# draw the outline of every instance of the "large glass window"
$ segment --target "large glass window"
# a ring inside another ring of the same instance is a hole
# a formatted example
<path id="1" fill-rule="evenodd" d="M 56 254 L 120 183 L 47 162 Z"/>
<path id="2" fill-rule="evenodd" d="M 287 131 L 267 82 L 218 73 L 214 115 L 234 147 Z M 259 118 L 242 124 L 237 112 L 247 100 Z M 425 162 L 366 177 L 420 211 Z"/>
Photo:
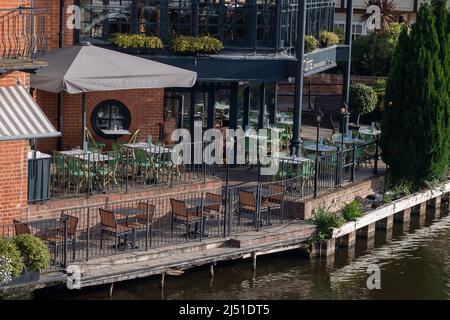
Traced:
<path id="1" fill-rule="evenodd" d="M 129 130 L 131 122 L 131 117 L 130 113 L 128 109 L 122 102 L 115 100 L 106 100 L 97 105 L 94 109 L 91 116 L 91 124 L 93 129 L 99 136 L 108 137 L 102 130 Z"/>
<path id="2" fill-rule="evenodd" d="M 169 0 L 168 15 L 169 13 L 169 37 L 173 38 L 180 35 L 191 35 L 191 1 L 183 0 Z"/>
<path id="3" fill-rule="evenodd" d="M 161 0 L 138 0 L 138 32 L 154 36 L 159 36 L 160 32 L 161 5 Z"/>

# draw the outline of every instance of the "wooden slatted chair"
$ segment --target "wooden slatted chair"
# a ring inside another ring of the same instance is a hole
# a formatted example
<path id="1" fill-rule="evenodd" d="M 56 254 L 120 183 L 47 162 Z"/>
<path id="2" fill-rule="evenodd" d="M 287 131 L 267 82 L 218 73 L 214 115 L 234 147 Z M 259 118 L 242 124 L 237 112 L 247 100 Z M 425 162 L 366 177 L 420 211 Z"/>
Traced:
<path id="1" fill-rule="evenodd" d="M 103 247 L 103 238 L 104 234 L 109 234 L 114 236 L 115 241 L 114 246 L 115 252 L 117 252 L 120 238 L 123 237 L 124 239 L 124 249 L 126 246 L 128 234 L 135 234 L 135 229 L 126 225 L 118 223 L 115 216 L 114 212 L 106 209 L 99 208 L 99 211 L 101 223 L 101 232 L 100 249 L 104 248 Z"/>
<path id="2" fill-rule="evenodd" d="M 239 198 L 238 221 L 238 225 L 240 225 L 241 216 L 247 216 L 253 219 L 253 225 L 256 226 L 257 220 L 257 202 L 255 192 L 249 191 L 239 190 L 239 195 L 238 193 Z M 264 200 L 262 200 L 260 206 L 260 214 L 266 214 L 266 222 L 269 223 L 270 212 L 271 208 L 275 206 L 274 204 Z"/>
<path id="3" fill-rule="evenodd" d="M 187 241 L 191 226 L 191 225 L 195 225 L 195 236 L 197 235 L 198 229 L 198 224 L 201 224 L 202 217 L 198 215 L 197 211 L 188 210 L 185 202 L 183 201 L 171 198 L 170 200 L 172 209 L 172 218 L 171 231 L 171 235 L 173 235 L 174 224 L 175 222 L 183 224 L 186 226 L 186 239 Z"/>

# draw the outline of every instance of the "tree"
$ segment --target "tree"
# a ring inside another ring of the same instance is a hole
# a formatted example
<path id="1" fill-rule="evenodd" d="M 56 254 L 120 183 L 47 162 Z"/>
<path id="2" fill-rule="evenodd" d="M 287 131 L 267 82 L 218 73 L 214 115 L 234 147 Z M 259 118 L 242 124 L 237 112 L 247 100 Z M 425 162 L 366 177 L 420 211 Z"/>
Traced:
<path id="1" fill-rule="evenodd" d="M 449 114 L 450 102 L 448 86 L 449 75 L 444 72 L 445 54 L 441 53 L 445 46 L 440 43 L 449 37 L 439 30 L 443 29 L 440 24 L 448 25 L 448 18 L 442 19 L 437 17 L 433 9 L 440 0 L 433 0 L 433 6 L 427 3 L 423 4 L 418 12 L 417 19 L 410 32 L 405 27 L 401 33 L 395 53 L 386 91 L 385 104 L 385 111 L 383 117 L 381 143 L 383 160 L 390 166 L 392 176 L 397 182 L 408 181 L 421 186 L 426 182 L 441 178 L 445 175 L 449 167 Z"/>
<path id="2" fill-rule="evenodd" d="M 404 24 L 392 23 L 386 31 L 379 33 L 371 33 L 365 36 L 360 36 L 353 42 L 352 49 L 352 74 L 370 76 L 388 76 L 390 69 L 391 63 L 401 30 L 404 26 Z"/>
<path id="3" fill-rule="evenodd" d="M 377 5 L 380 9 L 381 30 L 387 30 L 390 24 L 395 22 L 397 6 L 394 0 L 370 0 L 364 3 L 366 7 L 373 5 Z M 361 16 L 361 22 L 367 23 L 368 19 L 372 16 L 372 13 L 366 13 Z"/>
<path id="4" fill-rule="evenodd" d="M 377 105 L 378 99 L 377 94 L 373 88 L 361 83 L 358 83 L 350 86 L 349 105 L 351 113 L 357 114 L 357 124 L 359 126 L 360 116 L 374 111 Z"/>

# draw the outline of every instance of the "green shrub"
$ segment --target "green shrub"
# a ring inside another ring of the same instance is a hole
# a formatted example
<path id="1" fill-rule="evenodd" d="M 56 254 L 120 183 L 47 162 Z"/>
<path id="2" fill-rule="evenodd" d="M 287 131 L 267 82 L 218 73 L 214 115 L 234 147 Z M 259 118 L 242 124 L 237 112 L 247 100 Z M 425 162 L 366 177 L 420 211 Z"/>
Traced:
<path id="1" fill-rule="evenodd" d="M 384 197 L 384 201 L 385 203 L 389 203 L 393 201 L 400 198 L 405 197 L 413 193 L 413 187 L 411 183 L 405 182 L 404 181 L 390 186 L 388 186 L 388 190 L 385 193 Z"/>
<path id="2" fill-rule="evenodd" d="M 181 36 L 172 40 L 172 45 L 171 47 L 173 51 L 181 53 L 216 53 L 224 48 L 223 43 L 218 39 L 214 38 L 210 36 L 194 37 L 188 36 Z"/>
<path id="3" fill-rule="evenodd" d="M 359 201 L 355 200 L 352 201 L 352 202 L 345 204 L 342 210 L 342 215 L 346 221 L 355 221 L 359 218 L 363 216 L 363 210 Z"/>
<path id="4" fill-rule="evenodd" d="M 17 277 L 20 276 L 24 268 L 24 264 L 23 259 L 20 252 L 17 248 L 14 242 L 10 239 L 0 238 L 0 257 L 7 259 L 10 264 L 10 272 L 13 277 Z"/>
<path id="5" fill-rule="evenodd" d="M 332 238 L 333 228 L 340 228 L 345 222 L 344 218 L 335 214 L 329 212 L 329 210 L 322 206 L 317 208 L 313 217 L 312 222 L 318 226 L 319 232 L 318 234 L 320 239 L 326 240 Z"/>
<path id="6" fill-rule="evenodd" d="M 47 268 L 50 264 L 50 256 L 49 251 L 47 247 L 43 241 L 38 238 L 31 235 L 19 235 L 12 238 L 17 248 L 20 252 L 23 257 L 24 262 L 27 270 L 32 271 L 39 271 Z"/>
<path id="7" fill-rule="evenodd" d="M 360 83 L 356 83 L 350 87 L 350 92 L 349 103 L 350 111 L 358 115 L 357 120 L 357 125 L 359 125 L 360 115 L 366 114 L 374 111 L 378 102 L 378 98 L 377 94 L 374 89 L 364 84 Z"/>
<path id="8" fill-rule="evenodd" d="M 339 44 L 340 40 L 338 35 L 332 32 L 324 31 L 320 33 L 320 42 L 327 45 L 327 46 L 331 46 Z"/>
<path id="9" fill-rule="evenodd" d="M 112 37 L 111 42 L 122 48 L 140 48 L 159 49 L 163 49 L 163 44 L 162 40 L 158 37 L 154 36 L 147 36 L 143 34 L 131 34 L 115 33 Z"/>
<path id="10" fill-rule="evenodd" d="M 305 53 L 308 53 L 313 51 L 318 48 L 320 44 L 318 40 L 313 36 L 308 35 L 306 36 L 305 37 Z"/>

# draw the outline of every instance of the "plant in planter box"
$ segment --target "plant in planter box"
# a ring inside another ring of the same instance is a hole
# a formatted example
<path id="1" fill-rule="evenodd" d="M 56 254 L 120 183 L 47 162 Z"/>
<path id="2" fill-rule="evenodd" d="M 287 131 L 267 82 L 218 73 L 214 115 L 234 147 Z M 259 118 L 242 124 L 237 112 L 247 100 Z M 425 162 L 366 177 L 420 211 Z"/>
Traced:
<path id="1" fill-rule="evenodd" d="M 112 37 L 111 42 L 119 47 L 124 49 L 131 48 L 162 49 L 163 45 L 162 41 L 159 37 L 153 36 L 147 36 L 143 34 L 131 34 L 115 33 Z"/>
<path id="2" fill-rule="evenodd" d="M 31 235 L 19 235 L 12 238 L 17 248 L 20 252 L 23 257 L 24 262 L 25 266 L 28 271 L 38 271 L 42 270 L 46 268 L 50 265 L 50 254 L 48 249 L 44 242 L 38 238 Z"/>
<path id="3" fill-rule="evenodd" d="M 172 45 L 171 47 L 174 52 L 181 53 L 197 54 L 198 53 L 216 53 L 223 49 L 223 43 L 218 39 L 208 36 L 197 37 L 185 36 L 181 36 L 172 40 Z"/>
<path id="4" fill-rule="evenodd" d="M 316 209 L 313 217 L 312 222 L 317 225 L 319 231 L 318 235 L 320 239 L 327 240 L 331 238 L 334 228 L 338 228 L 342 227 L 346 220 L 342 217 L 330 212 L 327 208 L 321 206 Z"/>
<path id="5" fill-rule="evenodd" d="M 24 264 L 23 259 L 20 252 L 17 248 L 14 242 L 10 239 L 0 238 L 0 259 L 3 261 L 0 265 L 0 272 L 7 278 L 9 277 L 5 276 L 8 274 L 13 277 L 17 277 L 20 276 L 24 268 Z"/>
<path id="6" fill-rule="evenodd" d="M 339 44 L 340 40 L 338 35 L 332 32 L 324 31 L 320 33 L 320 42 L 322 47 L 326 47 L 335 45 Z"/>
<path id="7" fill-rule="evenodd" d="M 318 48 L 320 44 L 318 40 L 313 36 L 308 35 L 306 36 L 305 37 L 305 53 L 308 53 L 313 51 Z"/>

